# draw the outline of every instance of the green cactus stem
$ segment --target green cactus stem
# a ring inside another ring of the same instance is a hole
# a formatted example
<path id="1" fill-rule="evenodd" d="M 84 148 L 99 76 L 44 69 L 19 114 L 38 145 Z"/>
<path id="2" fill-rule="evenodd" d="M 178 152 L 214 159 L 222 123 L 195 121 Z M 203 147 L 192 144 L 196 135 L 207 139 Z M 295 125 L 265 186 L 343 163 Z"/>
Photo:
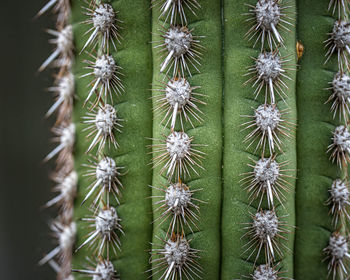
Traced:
<path id="1" fill-rule="evenodd" d="M 56 0 L 52 0 L 38 14 L 45 13 L 51 6 L 57 17 L 57 31 L 52 31 L 55 47 L 52 55 L 42 65 L 40 70 L 52 66 L 59 68 L 54 87 L 50 88 L 56 98 L 47 115 L 57 115 L 54 131 L 58 144 L 45 160 L 57 158 L 54 190 L 58 192 L 45 206 L 59 205 L 58 217 L 51 226 L 58 245 L 40 260 L 40 264 L 48 263 L 57 271 L 59 280 L 88 279 L 98 280 L 135 279 L 187 280 L 240 279 L 268 280 L 291 279 L 347 279 L 350 255 L 348 251 L 349 199 L 348 165 L 350 158 L 349 110 L 350 106 L 350 46 L 349 1 L 345 0 L 175 0 Z"/>

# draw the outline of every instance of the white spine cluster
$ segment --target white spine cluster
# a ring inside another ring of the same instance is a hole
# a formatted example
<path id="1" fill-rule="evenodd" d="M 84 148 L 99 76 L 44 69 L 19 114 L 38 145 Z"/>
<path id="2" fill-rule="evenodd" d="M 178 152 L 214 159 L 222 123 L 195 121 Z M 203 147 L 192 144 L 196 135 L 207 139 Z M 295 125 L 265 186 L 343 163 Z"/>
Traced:
<path id="1" fill-rule="evenodd" d="M 163 240 L 161 245 L 156 245 L 160 247 L 153 250 L 152 254 L 154 258 L 153 262 L 154 266 L 151 270 L 155 270 L 154 274 L 162 273 L 162 275 L 159 279 L 169 280 L 171 279 L 196 279 L 192 277 L 194 276 L 201 279 L 201 268 L 196 260 L 198 257 L 198 250 L 191 248 L 190 245 L 191 240 L 187 240 L 184 235 L 177 234 L 173 232 L 170 238 Z M 190 278 L 186 276 L 190 274 Z"/>
<path id="2" fill-rule="evenodd" d="M 276 148 L 282 152 L 283 141 L 287 138 L 291 138 L 291 134 L 293 123 L 288 121 L 284 118 L 288 113 L 287 109 L 280 111 L 274 103 L 274 105 L 266 104 L 262 104 L 255 110 L 254 115 L 243 116 L 252 119 L 246 122 L 241 125 L 245 127 L 244 130 L 251 130 L 245 137 L 244 142 L 248 143 L 247 149 L 251 146 L 256 143 L 255 152 L 261 147 L 264 153 L 266 146 L 268 146 L 270 154 L 275 152 Z"/>
<path id="3" fill-rule="evenodd" d="M 284 45 L 284 39 L 281 30 L 286 31 L 291 24 L 289 13 L 290 6 L 283 1 L 269 0 L 257 0 L 255 5 L 247 4 L 249 19 L 253 24 L 244 36 L 249 40 L 255 40 L 253 47 L 261 43 L 260 54 L 254 60 L 254 65 L 250 66 L 246 75 L 250 77 L 244 84 L 252 84 L 255 99 L 260 98 L 260 93 L 265 92 L 264 103 L 256 107 L 252 115 L 244 115 L 251 119 L 243 123 L 244 129 L 249 131 L 242 142 L 247 143 L 247 150 L 255 146 L 253 151 L 259 159 L 253 160 L 255 164 L 247 164 L 252 170 L 243 174 L 241 182 L 246 185 L 245 189 L 249 192 L 250 203 L 256 202 L 259 212 L 252 216 L 253 222 L 248 228 L 249 232 L 243 235 L 250 238 L 246 245 L 246 251 L 253 250 L 248 257 L 249 260 L 256 253 L 255 264 L 261 251 L 265 250 L 265 264 L 257 267 L 251 277 L 256 280 L 265 279 L 275 280 L 280 279 L 274 266 L 276 250 L 279 257 L 283 256 L 280 246 L 280 239 L 288 239 L 282 233 L 289 233 L 289 231 L 281 228 L 282 223 L 275 210 L 279 203 L 282 207 L 286 197 L 285 193 L 291 189 L 287 178 L 291 176 L 284 173 L 294 170 L 284 168 L 289 162 L 279 162 L 278 157 L 279 153 L 283 154 L 285 146 L 284 140 L 290 140 L 294 124 L 286 119 L 288 109 L 280 111 L 277 105 L 280 100 L 287 104 L 288 94 L 288 85 L 286 81 L 291 79 L 288 74 L 287 70 L 294 70 L 294 66 L 288 68 L 287 64 L 291 59 L 280 56 L 280 47 Z M 267 210 L 260 209 L 267 203 Z"/>
<path id="4" fill-rule="evenodd" d="M 347 73 L 338 72 L 334 77 L 332 82 L 330 84 L 333 86 L 330 88 L 332 92 L 327 102 L 332 102 L 331 110 L 333 113 L 333 119 L 339 111 L 339 120 L 343 119 L 346 123 L 348 121 L 350 112 L 350 77 Z"/>
<path id="5" fill-rule="evenodd" d="M 331 152 L 330 158 L 332 162 L 336 161 L 338 165 L 342 168 L 342 167 L 346 167 L 347 165 L 350 161 L 350 133 L 346 125 L 341 125 L 336 127 L 333 133 L 332 142 L 329 146 L 328 148 L 328 152 Z"/>
<path id="6" fill-rule="evenodd" d="M 97 151 L 101 152 L 105 145 L 107 141 L 113 144 L 116 149 L 118 147 L 118 143 L 114 135 L 115 131 L 121 133 L 120 129 L 122 126 L 120 123 L 122 120 L 117 117 L 117 110 L 113 106 L 109 104 L 104 105 L 99 107 L 98 111 L 94 110 L 92 112 L 88 112 L 84 119 L 84 123 L 90 125 L 83 130 L 89 131 L 89 136 L 95 135 L 87 151 L 90 152 L 98 143 L 98 147 Z"/>
<path id="7" fill-rule="evenodd" d="M 338 63 L 340 70 L 345 70 L 344 68 L 348 69 L 349 65 L 350 47 L 350 22 L 343 20 L 335 21 L 332 32 L 330 34 L 330 38 L 326 42 L 326 47 L 328 47 L 328 50 L 326 54 L 327 57 L 326 64 L 335 52 L 338 57 Z"/>
<path id="8" fill-rule="evenodd" d="M 278 220 L 276 215 L 275 212 L 268 210 L 265 211 L 256 213 L 253 223 L 254 234 L 259 240 L 260 244 L 262 244 L 267 248 L 268 256 L 270 255 L 269 260 L 274 257 L 274 249 L 273 242 L 278 232 Z"/>
<path id="9" fill-rule="evenodd" d="M 329 190 L 330 196 L 326 203 L 331 206 L 331 213 L 333 216 L 333 221 L 334 225 L 337 225 L 339 221 L 342 223 L 346 222 L 346 220 L 350 220 L 350 217 L 347 209 L 350 204 L 350 193 L 348 183 L 346 180 L 345 180 L 338 179 L 334 180 L 331 186 L 331 189 Z"/>
<path id="10" fill-rule="evenodd" d="M 58 31 L 54 30 L 48 30 L 49 33 L 57 38 L 51 40 L 49 41 L 57 46 L 54 51 L 44 63 L 40 66 L 39 70 L 41 71 L 43 70 L 57 59 L 55 65 L 61 67 L 65 67 L 67 66 L 71 67 L 73 52 L 73 29 L 71 25 L 69 25 Z"/>
<path id="11" fill-rule="evenodd" d="M 331 141 L 327 151 L 330 155 L 330 159 L 332 163 L 336 162 L 341 174 L 340 178 L 334 180 L 330 186 L 329 192 L 330 196 L 326 203 L 330 208 L 329 212 L 332 216 L 332 226 L 334 231 L 330 237 L 328 246 L 324 250 L 328 264 L 328 273 L 333 279 L 348 279 L 350 274 L 348 268 L 349 264 L 348 241 L 348 226 L 350 218 L 348 212 L 349 200 L 348 165 L 350 161 L 350 133 L 348 128 L 350 112 L 349 108 L 350 102 L 350 79 L 349 75 L 350 39 L 350 34 L 349 9 L 350 5 L 349 1 L 343 0 L 330 0 L 328 9 L 332 10 L 333 16 L 338 9 L 338 19 L 334 21 L 333 29 L 329 34 L 330 36 L 326 43 L 328 50 L 326 54 L 326 64 L 335 53 L 338 59 L 338 70 L 330 84 L 331 94 L 327 102 L 332 102 L 331 107 L 331 112 L 333 112 L 333 119 L 338 113 L 340 125 L 335 127 Z"/>
<path id="12" fill-rule="evenodd" d="M 200 70 L 197 68 L 200 66 L 201 52 L 203 48 L 200 44 L 200 36 L 196 36 L 192 34 L 193 29 L 189 30 L 186 26 L 182 26 L 178 25 L 176 26 L 171 25 L 168 30 L 162 30 L 161 39 L 160 41 L 153 42 L 159 44 L 154 47 L 156 48 L 160 48 L 160 52 L 164 53 L 165 58 L 161 64 L 160 72 L 163 73 L 163 71 L 166 75 L 171 74 L 174 78 L 179 71 L 184 78 L 186 72 L 192 77 L 191 69 L 189 68 L 193 67 L 199 74 Z"/>
<path id="13" fill-rule="evenodd" d="M 90 260 L 91 265 L 90 265 L 84 269 L 81 270 L 77 269 L 73 269 L 74 272 L 76 272 L 84 274 L 91 278 L 93 280 L 121 280 L 118 276 L 114 266 L 112 262 L 107 260 L 101 259 L 103 260 L 98 260 L 97 262 Z M 66 280 L 70 280 L 72 279 L 68 279 Z"/>
<path id="14" fill-rule="evenodd" d="M 166 220 L 170 219 L 170 224 L 167 232 L 174 232 L 176 226 L 180 225 L 180 227 L 184 232 L 186 225 L 193 233 L 193 227 L 198 228 L 196 223 L 199 219 L 199 208 L 198 203 L 204 203 L 201 200 L 194 198 L 195 191 L 193 191 L 184 183 L 179 182 L 175 184 L 171 183 L 166 188 L 162 188 L 152 187 L 162 192 L 162 195 L 153 197 L 161 199 L 155 203 L 160 206 L 155 210 L 161 212 L 161 214 L 158 219 L 159 219 L 161 224 Z"/>
<path id="15" fill-rule="evenodd" d="M 57 31 L 49 29 L 48 33 L 56 38 L 49 41 L 56 46 L 54 51 L 49 57 L 41 66 L 39 70 L 43 70 L 50 65 L 59 68 L 58 74 L 53 86 L 48 90 L 55 94 L 55 101 L 45 116 L 49 116 L 56 112 L 57 117 L 53 131 L 55 135 L 54 141 L 58 143 L 57 147 L 46 156 L 45 161 L 57 156 L 57 162 L 54 179 L 56 185 L 53 190 L 58 193 L 54 198 L 47 202 L 45 206 L 48 207 L 55 205 L 59 206 L 59 215 L 54 221 L 51 226 L 54 235 L 57 240 L 58 246 L 45 256 L 38 264 L 42 264 L 49 263 L 58 275 L 58 279 L 67 280 L 74 280 L 71 270 L 71 261 L 77 228 L 74 221 L 73 210 L 74 200 L 76 195 L 78 182 L 78 176 L 74 169 L 73 154 L 75 139 L 75 125 L 72 121 L 72 116 L 75 85 L 74 76 L 72 72 L 72 68 L 74 61 L 73 53 L 74 49 L 73 36 L 73 26 L 68 24 L 70 13 L 70 0 L 51 0 L 37 13 L 40 15 L 52 8 L 57 17 Z"/>
<path id="16" fill-rule="evenodd" d="M 120 43 L 121 36 L 119 32 L 120 27 L 118 25 L 121 21 L 117 17 L 118 12 L 114 10 L 111 4 L 105 3 L 96 3 L 101 1 L 92 0 L 93 5 L 84 8 L 86 11 L 85 15 L 89 18 L 83 23 L 90 25 L 92 27 L 88 30 L 91 33 L 84 46 L 81 51 L 82 52 L 90 45 L 92 45 L 92 51 L 100 44 L 100 50 L 104 53 L 109 53 L 109 45 L 111 42 L 115 50 L 117 50 L 114 40 L 116 40 Z"/>
<path id="17" fill-rule="evenodd" d="M 120 190 L 123 186 L 119 178 L 122 175 L 120 171 L 123 167 L 117 167 L 115 160 L 109 157 L 103 156 L 100 161 L 96 162 L 91 161 L 92 165 L 83 165 L 91 168 L 86 174 L 88 176 L 94 176 L 95 179 L 92 184 L 88 186 L 89 191 L 86 195 L 82 203 L 82 204 L 86 202 L 92 194 L 96 194 L 93 202 L 93 206 L 96 206 L 98 202 L 103 203 L 105 198 L 108 206 L 109 206 L 110 200 L 110 194 L 112 194 L 118 204 L 120 203 L 118 197 L 121 193 Z"/>
<path id="18" fill-rule="evenodd" d="M 333 273 L 333 279 L 336 279 L 337 275 L 340 279 L 347 279 L 348 273 L 348 263 L 350 258 L 348 237 L 342 235 L 336 232 L 334 232 L 330 237 L 328 246 L 323 250 L 326 255 L 326 259 L 329 260 L 328 266 L 329 274 Z"/>
<path id="19" fill-rule="evenodd" d="M 122 84 L 121 77 L 122 73 L 120 71 L 121 67 L 117 65 L 112 55 L 103 54 L 103 55 L 93 58 L 96 60 L 92 61 L 86 60 L 85 62 L 89 65 L 85 68 L 91 71 L 85 74 L 80 77 L 88 77 L 92 75 L 94 76 L 94 80 L 90 83 L 91 89 L 89 93 L 86 98 L 85 103 L 89 101 L 97 89 L 98 90 L 97 97 L 95 102 L 94 107 L 101 101 L 108 103 L 107 102 L 107 98 L 109 97 L 111 102 L 113 102 L 113 96 L 112 92 L 116 94 L 120 94 L 125 90 Z"/>
<path id="20" fill-rule="evenodd" d="M 287 91 L 288 87 L 285 81 L 291 79 L 286 73 L 287 70 L 293 70 L 293 68 L 287 68 L 285 64 L 292 60 L 280 56 L 278 49 L 273 52 L 263 52 L 259 54 L 255 61 L 254 65 L 248 68 L 247 76 L 253 76 L 244 83 L 247 84 L 253 82 L 253 87 L 255 87 L 254 93 L 255 99 L 256 99 L 265 87 L 265 105 L 270 99 L 271 104 L 275 106 L 277 97 L 281 98 L 284 102 L 286 97 L 288 97 L 285 91 Z"/>
<path id="21" fill-rule="evenodd" d="M 255 40 L 254 47 L 258 42 L 260 38 L 261 44 L 261 51 L 265 48 L 266 41 L 271 51 L 274 47 L 277 48 L 284 44 L 283 43 L 284 40 L 281 34 L 279 29 L 290 31 L 288 27 L 292 24 L 289 22 L 290 18 L 286 9 L 290 8 L 290 6 L 284 6 L 281 2 L 283 1 L 269 0 L 258 0 L 255 6 L 248 4 L 246 5 L 250 8 L 248 14 L 251 18 L 249 20 L 254 22 L 253 26 L 249 29 L 245 36 L 249 41 L 256 37 L 256 42 Z"/>
<path id="22" fill-rule="evenodd" d="M 252 276 L 253 280 L 279 280 L 278 273 L 274 268 L 270 267 L 267 265 L 259 265 L 255 270 L 253 275 Z"/>
<path id="23" fill-rule="evenodd" d="M 154 168 L 158 166 L 162 165 L 161 171 L 162 175 L 164 172 L 170 181 L 174 176 L 177 178 L 186 178 L 190 176 L 192 172 L 199 175 L 198 168 L 203 169 L 201 162 L 202 158 L 203 160 L 204 153 L 198 150 L 197 147 L 203 145 L 192 143 L 194 138 L 189 136 L 184 132 L 178 131 L 174 131 L 168 135 L 165 140 L 160 140 L 162 143 L 150 146 L 154 148 L 153 153 L 157 154 L 161 151 L 161 154 L 154 157 L 153 160 L 154 164 Z"/>
<path id="24" fill-rule="evenodd" d="M 115 208 L 113 207 L 105 207 L 101 209 L 95 209 L 99 212 L 88 218 L 83 218 L 83 220 L 90 223 L 90 227 L 95 228 L 89 233 L 88 238 L 76 249 L 78 250 L 85 246 L 85 245 L 89 244 L 89 247 L 94 248 L 94 253 L 103 258 L 105 252 L 106 252 L 107 260 L 108 262 L 110 259 L 110 247 L 112 247 L 114 253 L 116 254 L 116 248 L 120 250 L 121 243 L 119 238 L 118 233 L 124 233 L 120 224 L 121 219 L 119 217 Z"/>
<path id="25" fill-rule="evenodd" d="M 206 103 L 201 100 L 204 95 L 194 91 L 200 88 L 200 86 L 192 87 L 187 79 L 175 76 L 166 83 L 162 83 L 159 88 L 152 89 L 157 94 L 153 97 L 155 100 L 155 110 L 154 108 L 155 115 L 162 115 L 162 120 L 160 125 L 164 125 L 164 128 L 170 124 L 170 129 L 175 130 L 176 124 L 180 122 L 181 128 L 184 131 L 184 123 L 187 122 L 194 128 L 193 118 L 198 123 L 204 122 L 201 116 L 203 114 L 198 105 L 206 105 Z"/>
<path id="26" fill-rule="evenodd" d="M 168 153 L 171 160 L 169 165 L 169 169 L 167 173 L 168 176 L 170 172 L 175 169 L 175 167 L 176 163 L 181 161 L 185 159 L 185 158 L 189 156 L 191 147 L 191 142 L 190 138 L 186 133 L 180 132 L 173 132 L 167 137 L 166 144 L 166 148 Z"/>
<path id="27" fill-rule="evenodd" d="M 56 96 L 56 100 L 52 106 L 51 106 L 46 115 L 47 117 L 52 115 L 57 110 L 57 121 L 60 122 L 64 120 L 70 119 L 72 111 L 75 86 L 74 75 L 70 72 L 66 72 L 62 77 L 58 79 L 55 86 L 49 88 L 49 91 L 54 93 Z"/>
<path id="28" fill-rule="evenodd" d="M 76 226 L 75 222 L 71 222 L 71 223 L 66 225 L 60 222 L 56 221 L 51 226 L 53 232 L 58 242 L 58 246 L 49 253 L 42 259 L 40 260 L 39 264 L 42 265 L 52 260 L 57 256 L 59 256 L 60 261 L 65 264 L 70 263 L 71 257 L 71 253 L 69 254 L 72 250 L 74 245 L 76 232 Z"/>
<path id="29" fill-rule="evenodd" d="M 190 244 L 185 235 L 187 229 L 193 232 L 193 227 L 198 228 L 197 223 L 200 219 L 198 202 L 203 202 L 195 198 L 195 192 L 183 180 L 190 178 L 193 174 L 200 175 L 198 170 L 203 168 L 201 162 L 205 154 L 196 147 L 203 146 L 194 142 L 195 138 L 186 133 L 185 121 L 195 128 L 194 120 L 198 123 L 202 122 L 202 112 L 199 105 L 206 105 L 200 98 L 205 95 L 194 92 L 201 86 L 193 86 L 187 78 L 192 76 L 192 70 L 200 72 L 200 63 L 202 46 L 200 44 L 200 36 L 195 36 L 188 26 L 186 14 L 187 9 L 195 15 L 195 9 L 200 8 L 199 0 L 152 0 L 152 7 L 160 7 L 159 19 L 165 20 L 158 40 L 152 42 L 157 44 L 154 48 L 159 49 L 163 56 L 163 60 L 160 66 L 160 72 L 168 82 L 162 82 L 159 89 L 152 89 L 158 94 L 154 96 L 154 112 L 163 116 L 160 125 L 170 128 L 170 133 L 163 139 L 154 139 L 155 143 L 150 146 L 155 155 L 153 159 L 153 168 L 160 167 L 160 173 L 165 175 L 168 179 L 168 186 L 163 188 L 151 187 L 162 193 L 152 197 L 160 199 L 154 203 L 161 215 L 154 222 L 159 222 L 159 226 L 168 221 L 170 222 L 164 238 L 161 238 L 162 244 L 152 244 L 161 248 L 152 248 L 152 264 L 153 275 L 159 274 L 160 279 L 189 279 L 200 278 L 201 268 L 194 259 L 198 257 L 196 250 L 191 248 Z M 165 27 L 166 22 L 170 23 L 170 27 Z"/>
<path id="30" fill-rule="evenodd" d="M 61 172 L 61 174 L 57 174 L 54 178 L 54 181 L 58 184 L 52 189 L 56 192 L 59 192 L 59 194 L 45 204 L 46 207 L 50 207 L 54 205 L 59 205 L 63 209 L 62 216 L 66 216 L 68 220 L 72 215 L 74 198 L 75 198 L 77 192 L 78 176 L 74 170 L 67 174 L 65 172 Z"/>
<path id="31" fill-rule="evenodd" d="M 165 196 L 165 200 L 167 205 L 176 215 L 180 215 L 183 211 L 183 209 L 186 209 L 189 205 L 191 201 L 192 192 L 185 186 L 181 184 L 177 184 L 175 185 L 171 185 L 167 188 Z"/>
<path id="32" fill-rule="evenodd" d="M 115 269 L 111 261 L 105 261 L 97 264 L 95 271 L 94 270 L 95 275 L 93 276 L 93 280 L 112 280 L 117 279 L 115 273 L 116 275 Z"/>
<path id="33" fill-rule="evenodd" d="M 72 123 L 69 124 L 64 124 L 53 128 L 53 132 L 57 135 L 56 136 L 53 141 L 58 142 L 58 143 L 57 147 L 52 150 L 45 158 L 44 161 L 47 161 L 58 155 L 58 160 L 57 158 L 58 166 L 62 166 L 66 164 L 68 162 L 65 162 L 71 158 L 74 145 L 75 137 L 75 125 Z"/>

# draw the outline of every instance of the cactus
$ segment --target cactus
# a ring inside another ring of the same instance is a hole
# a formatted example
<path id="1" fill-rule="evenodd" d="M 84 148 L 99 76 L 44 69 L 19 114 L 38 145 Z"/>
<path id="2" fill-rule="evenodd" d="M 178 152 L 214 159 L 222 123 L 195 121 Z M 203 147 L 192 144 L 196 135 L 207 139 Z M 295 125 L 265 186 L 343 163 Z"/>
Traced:
<path id="1" fill-rule="evenodd" d="M 350 158 L 349 106 L 350 4 L 349 0 L 235 0 L 132 0 L 51 0 L 39 12 L 39 16 L 52 8 L 57 18 L 57 30 L 48 30 L 53 37 L 54 51 L 38 70 L 52 66 L 59 69 L 52 91 L 56 99 L 46 116 L 57 115 L 53 132 L 58 143 L 44 160 L 56 159 L 54 182 L 56 195 L 46 203 L 47 207 L 58 205 L 58 216 L 51 225 L 57 246 L 40 260 L 39 264 L 49 263 L 58 274 L 58 279 L 92 279 L 96 280 L 137 279 L 346 279 L 350 277 L 348 243 L 349 200 L 348 165 Z"/>

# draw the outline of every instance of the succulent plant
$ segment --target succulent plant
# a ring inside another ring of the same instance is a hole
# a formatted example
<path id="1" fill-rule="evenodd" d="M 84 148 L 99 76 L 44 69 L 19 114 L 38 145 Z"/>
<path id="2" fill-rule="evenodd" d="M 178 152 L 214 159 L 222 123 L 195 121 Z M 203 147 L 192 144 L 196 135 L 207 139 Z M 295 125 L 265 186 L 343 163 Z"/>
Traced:
<path id="1" fill-rule="evenodd" d="M 52 8 L 57 17 L 57 30 L 49 30 L 55 49 L 39 70 L 52 66 L 59 69 L 51 92 L 56 98 L 47 115 L 56 114 L 57 120 L 53 131 L 57 145 L 44 160 L 56 158 L 55 195 L 45 206 L 59 206 L 58 216 L 51 225 L 58 246 L 40 260 L 40 264 L 48 263 L 58 272 L 58 279 L 82 279 L 105 280 L 128 279 L 244 279 L 267 280 L 290 279 L 346 279 L 350 278 L 349 227 L 349 198 L 348 165 L 350 158 L 349 106 L 350 1 L 346 0 L 148 0 L 51 0 L 38 14 L 42 14 Z"/>

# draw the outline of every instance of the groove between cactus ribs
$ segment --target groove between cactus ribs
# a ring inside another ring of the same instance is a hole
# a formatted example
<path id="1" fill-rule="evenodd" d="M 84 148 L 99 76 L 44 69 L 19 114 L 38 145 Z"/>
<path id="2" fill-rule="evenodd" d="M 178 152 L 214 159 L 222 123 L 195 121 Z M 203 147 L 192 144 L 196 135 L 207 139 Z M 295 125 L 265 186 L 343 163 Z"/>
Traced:
<path id="1" fill-rule="evenodd" d="M 224 110 L 225 90 L 226 80 L 227 76 L 225 70 L 225 34 L 226 28 L 225 24 L 224 1 L 226 0 L 220 0 L 220 6 L 221 28 L 222 26 L 221 33 L 221 41 L 222 39 L 221 48 L 221 60 L 222 86 L 222 91 L 221 114 L 221 126 L 224 127 Z M 222 142 L 221 161 L 220 163 L 222 167 L 220 175 L 222 179 L 221 182 L 221 187 L 220 194 L 223 201 L 224 198 L 224 179 L 223 173 L 225 145 L 225 129 L 222 129 Z M 220 246 L 220 264 L 224 263 L 223 262 L 223 237 L 222 239 L 223 233 L 222 229 L 223 225 L 223 213 L 224 203 L 221 202 L 220 207 Z M 222 269 L 222 264 L 219 271 L 219 278 L 222 279 L 223 272 Z"/>

